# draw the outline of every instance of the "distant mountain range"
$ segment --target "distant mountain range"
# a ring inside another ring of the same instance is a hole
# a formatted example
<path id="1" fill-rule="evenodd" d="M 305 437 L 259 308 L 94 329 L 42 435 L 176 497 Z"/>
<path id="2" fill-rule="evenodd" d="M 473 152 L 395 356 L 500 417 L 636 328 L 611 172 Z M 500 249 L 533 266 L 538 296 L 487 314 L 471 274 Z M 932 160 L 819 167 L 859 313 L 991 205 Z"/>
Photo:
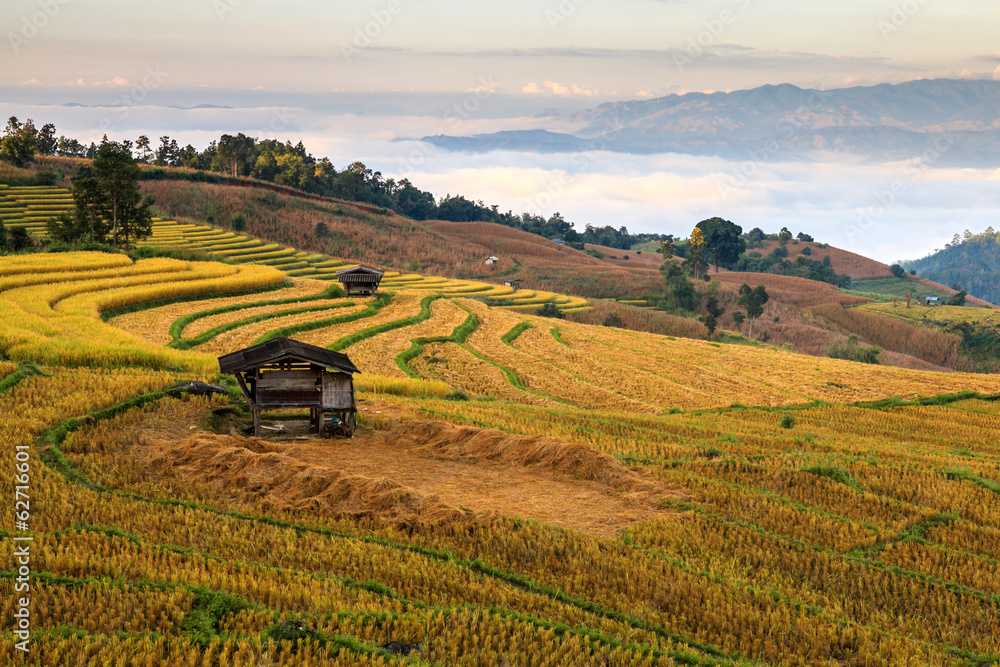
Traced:
<path id="1" fill-rule="evenodd" d="M 423 139 L 449 150 L 473 152 L 500 150 L 543 152 L 572 152 L 602 150 L 636 154 L 677 153 L 725 157 L 731 159 L 814 160 L 829 152 L 852 155 L 874 162 L 923 158 L 939 166 L 1000 167 L 1000 81 L 940 79 L 823 91 L 804 89 L 786 84 L 725 93 L 672 95 L 658 99 L 609 103 L 584 111 L 558 116 L 570 127 L 583 129 L 564 133 L 542 130 L 509 131 L 464 137 L 440 135 Z"/>

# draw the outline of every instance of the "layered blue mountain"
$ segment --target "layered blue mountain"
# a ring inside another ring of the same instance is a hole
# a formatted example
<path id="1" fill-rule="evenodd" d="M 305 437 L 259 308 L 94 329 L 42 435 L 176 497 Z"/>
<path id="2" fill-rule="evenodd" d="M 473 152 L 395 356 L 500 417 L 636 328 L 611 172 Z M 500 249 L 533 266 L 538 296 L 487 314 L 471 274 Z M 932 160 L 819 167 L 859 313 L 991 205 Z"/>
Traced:
<path id="1" fill-rule="evenodd" d="M 572 152 L 602 150 L 639 154 L 674 153 L 715 156 L 739 160 L 772 157 L 789 160 L 821 160 L 837 153 L 872 162 L 921 159 L 939 166 L 1000 167 L 1000 81 L 939 79 L 828 90 L 805 89 L 786 84 L 731 92 L 674 94 L 656 99 L 607 103 L 591 109 L 546 118 L 546 130 L 509 131 L 471 136 L 436 136 L 423 139 L 449 150 L 476 152 L 500 150 L 547 152 Z M 573 131 L 551 131 L 561 123 Z"/>

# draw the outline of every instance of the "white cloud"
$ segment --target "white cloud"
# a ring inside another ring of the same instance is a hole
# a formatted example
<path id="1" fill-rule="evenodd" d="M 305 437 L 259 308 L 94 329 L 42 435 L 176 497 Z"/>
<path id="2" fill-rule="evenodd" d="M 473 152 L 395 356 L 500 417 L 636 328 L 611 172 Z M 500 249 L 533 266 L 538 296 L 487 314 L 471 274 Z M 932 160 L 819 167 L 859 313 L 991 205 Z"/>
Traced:
<path id="1" fill-rule="evenodd" d="M 522 88 L 522 93 L 527 94 L 550 94 L 562 96 L 594 97 L 601 93 L 599 88 L 574 83 L 566 84 L 550 81 L 546 81 L 540 85 L 535 82 L 531 82 Z"/>

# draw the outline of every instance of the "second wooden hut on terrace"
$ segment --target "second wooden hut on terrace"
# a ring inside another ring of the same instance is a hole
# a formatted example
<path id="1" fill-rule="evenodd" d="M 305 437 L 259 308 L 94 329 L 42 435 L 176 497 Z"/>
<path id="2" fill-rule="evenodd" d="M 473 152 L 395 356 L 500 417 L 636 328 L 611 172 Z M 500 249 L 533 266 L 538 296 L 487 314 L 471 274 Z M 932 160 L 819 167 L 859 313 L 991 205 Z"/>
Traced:
<path id="1" fill-rule="evenodd" d="M 356 294 L 367 296 L 374 295 L 377 291 L 384 272 L 376 269 L 364 266 L 359 266 L 338 271 L 334 274 L 342 285 L 347 295 Z"/>

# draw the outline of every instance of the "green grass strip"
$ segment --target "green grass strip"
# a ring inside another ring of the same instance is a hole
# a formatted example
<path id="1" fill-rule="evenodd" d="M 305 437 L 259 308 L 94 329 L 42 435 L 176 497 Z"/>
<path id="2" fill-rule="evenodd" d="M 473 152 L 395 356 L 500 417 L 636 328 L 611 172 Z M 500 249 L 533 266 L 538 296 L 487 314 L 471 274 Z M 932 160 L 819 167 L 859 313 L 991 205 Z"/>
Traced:
<path id="1" fill-rule="evenodd" d="M 557 327 L 553 327 L 550 332 L 553 338 L 560 344 L 568 348 L 571 347 L 561 336 L 561 330 Z"/>
<path id="2" fill-rule="evenodd" d="M 10 391 L 19 384 L 30 377 L 46 375 L 34 362 L 23 362 L 18 365 L 17 370 L 0 380 L 0 395 Z"/>
<path id="3" fill-rule="evenodd" d="M 396 355 L 395 362 L 400 369 L 410 377 L 419 379 L 420 377 L 408 364 L 422 353 L 424 345 L 438 343 L 454 343 L 461 346 L 479 326 L 478 318 L 469 310 L 463 306 L 458 306 L 468 313 L 468 317 L 462 324 L 455 328 L 451 335 L 444 337 L 428 337 L 412 339 L 410 349 Z"/>
<path id="4" fill-rule="evenodd" d="M 949 479 L 963 481 L 968 481 L 995 493 L 1000 494 L 1000 483 L 981 477 L 966 469 L 956 469 L 950 470 L 945 473 Z"/>
<path id="5" fill-rule="evenodd" d="M 207 300 L 217 298 L 230 298 L 265 293 L 289 288 L 293 286 L 292 282 L 287 280 L 281 283 L 257 289 L 233 292 L 215 292 L 183 296 L 144 302 L 110 310 L 102 311 L 100 315 L 101 319 L 106 322 L 116 317 L 174 304 Z"/>
<path id="6" fill-rule="evenodd" d="M 307 303 L 312 301 L 339 298 L 344 296 L 343 290 L 336 286 L 331 286 L 321 293 L 304 297 L 291 298 L 240 304 L 234 304 L 189 314 L 181 317 L 172 323 L 169 330 L 169 334 L 174 341 L 180 340 L 183 336 L 184 329 L 197 320 L 212 316 L 250 308 L 275 306 L 298 303 Z"/>
<path id="7" fill-rule="evenodd" d="M 506 345 L 512 347 L 515 340 L 526 331 L 533 328 L 533 326 L 529 321 L 525 321 L 517 325 L 504 335 L 501 339 Z"/>
<path id="8" fill-rule="evenodd" d="M 328 347 L 329 350 L 339 352 L 363 340 L 397 329 L 415 325 L 428 320 L 431 316 L 431 304 L 437 300 L 445 297 L 439 294 L 426 297 L 421 301 L 419 314 L 412 317 L 370 327 L 340 339 Z"/>
<path id="9" fill-rule="evenodd" d="M 177 339 L 168 344 L 168 347 L 180 350 L 187 350 L 205 343 L 225 332 L 271 319 L 313 312 L 321 312 L 339 309 L 356 305 L 352 301 L 343 303 L 321 306 L 317 306 L 263 313 L 243 319 L 214 327 L 193 338 L 187 339 Z"/>
<path id="10" fill-rule="evenodd" d="M 297 334 L 364 319 L 376 315 L 390 303 L 395 293 L 378 294 L 371 303 L 363 310 L 343 316 L 292 325 L 272 331 L 257 339 L 254 344 L 260 344 L 281 337 L 290 337 Z"/>

